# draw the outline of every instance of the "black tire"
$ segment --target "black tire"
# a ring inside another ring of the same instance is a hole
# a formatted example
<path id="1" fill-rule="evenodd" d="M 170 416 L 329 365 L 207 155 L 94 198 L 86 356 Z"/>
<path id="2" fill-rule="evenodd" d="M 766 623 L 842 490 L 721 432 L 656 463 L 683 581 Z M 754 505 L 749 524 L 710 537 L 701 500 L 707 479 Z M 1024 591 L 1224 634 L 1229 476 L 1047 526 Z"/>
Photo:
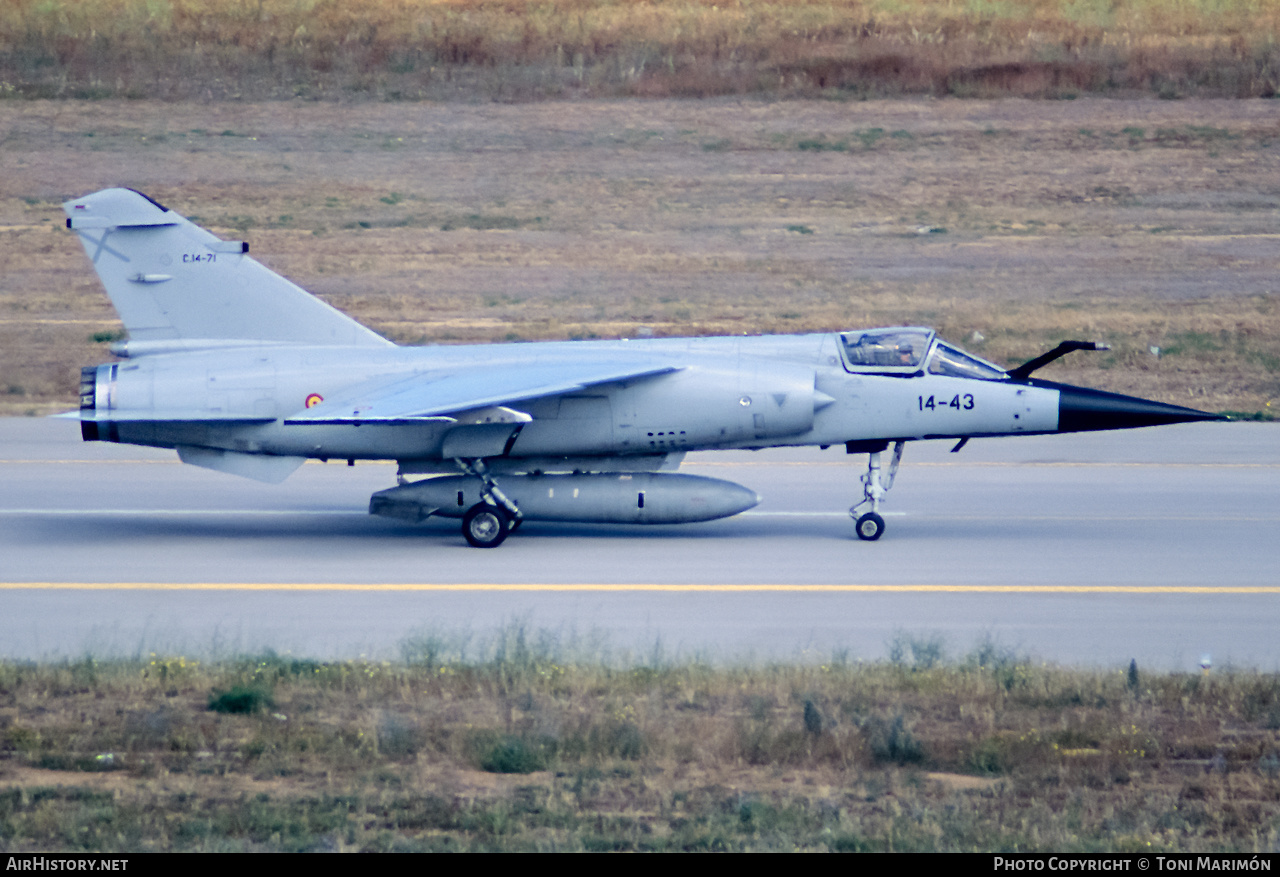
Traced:
<path id="1" fill-rule="evenodd" d="M 858 517 L 855 526 L 858 537 L 865 541 L 874 541 L 879 539 L 885 528 L 885 522 L 879 514 L 871 512 Z"/>
<path id="2" fill-rule="evenodd" d="M 500 545 L 510 533 L 510 518 L 507 512 L 501 508 L 487 503 L 479 503 L 468 510 L 463 518 L 462 525 L 463 535 L 471 546 L 479 548 L 493 548 Z"/>

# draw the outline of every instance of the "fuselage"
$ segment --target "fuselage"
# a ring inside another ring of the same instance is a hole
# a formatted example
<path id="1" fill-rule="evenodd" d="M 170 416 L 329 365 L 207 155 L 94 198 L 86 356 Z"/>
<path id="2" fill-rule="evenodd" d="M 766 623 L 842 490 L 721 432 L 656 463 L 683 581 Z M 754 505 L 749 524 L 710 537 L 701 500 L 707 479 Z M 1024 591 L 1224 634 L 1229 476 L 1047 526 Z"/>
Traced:
<path id="1" fill-rule="evenodd" d="M 1059 390 L 1009 379 L 993 367 L 985 379 L 933 373 L 931 349 L 909 366 L 851 364 L 842 333 L 790 336 L 727 337 L 390 348 L 265 346 L 148 355 L 97 368 L 93 396 L 95 438 L 164 447 L 196 446 L 259 454 L 325 458 L 440 460 L 445 436 L 456 424 L 449 420 L 309 424 L 285 422 L 312 404 L 371 381 L 432 380 L 483 368 L 527 368 L 546 362 L 621 356 L 679 363 L 676 371 L 510 404 L 529 417 L 503 456 L 622 456 L 785 445 L 830 445 L 854 441 L 1030 434 L 1056 431 L 1059 424 Z"/>

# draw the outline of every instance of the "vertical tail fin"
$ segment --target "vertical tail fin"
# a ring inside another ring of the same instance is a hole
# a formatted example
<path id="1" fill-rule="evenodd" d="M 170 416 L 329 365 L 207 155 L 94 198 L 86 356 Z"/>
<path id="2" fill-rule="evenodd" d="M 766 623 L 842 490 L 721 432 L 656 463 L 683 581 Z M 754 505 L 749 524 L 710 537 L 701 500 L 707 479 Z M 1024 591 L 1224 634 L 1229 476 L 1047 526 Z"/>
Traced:
<path id="1" fill-rule="evenodd" d="M 248 343 L 292 343 L 325 345 L 390 346 L 390 342 L 248 257 L 247 243 L 223 241 L 146 196 L 130 189 L 110 188 L 64 203 L 68 227 L 77 233 L 130 337 L 124 351 L 136 355 L 143 352 Z"/>

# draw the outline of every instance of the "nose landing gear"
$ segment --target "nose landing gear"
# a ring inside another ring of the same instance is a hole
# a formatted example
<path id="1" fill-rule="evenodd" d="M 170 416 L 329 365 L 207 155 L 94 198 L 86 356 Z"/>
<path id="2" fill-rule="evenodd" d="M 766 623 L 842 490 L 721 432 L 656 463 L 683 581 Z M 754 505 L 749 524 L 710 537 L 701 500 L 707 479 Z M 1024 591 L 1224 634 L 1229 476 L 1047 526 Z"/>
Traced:
<path id="1" fill-rule="evenodd" d="M 855 530 L 859 538 L 865 541 L 874 541 L 879 539 L 885 528 L 884 518 L 879 514 L 879 505 L 884 496 L 893 485 L 906 441 L 896 441 L 887 474 L 882 481 L 880 454 L 889 446 L 887 441 L 875 442 L 846 442 L 846 453 L 869 453 L 868 471 L 860 477 L 864 488 L 864 499 L 849 509 L 850 516 L 855 520 Z M 859 515 L 859 509 L 868 505 L 871 509 Z"/>

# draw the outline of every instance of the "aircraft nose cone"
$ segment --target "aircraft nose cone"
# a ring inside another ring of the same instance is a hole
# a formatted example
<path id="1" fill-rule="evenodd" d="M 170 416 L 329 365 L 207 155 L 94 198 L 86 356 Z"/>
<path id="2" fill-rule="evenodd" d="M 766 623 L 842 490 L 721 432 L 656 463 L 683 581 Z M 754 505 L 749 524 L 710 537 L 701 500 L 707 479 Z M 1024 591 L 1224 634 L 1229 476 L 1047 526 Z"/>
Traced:
<path id="1" fill-rule="evenodd" d="M 1226 416 L 1174 405 L 1087 388 L 1058 384 L 1054 388 L 1060 390 L 1058 432 L 1122 429 L 1186 422 L 1230 420 Z"/>

